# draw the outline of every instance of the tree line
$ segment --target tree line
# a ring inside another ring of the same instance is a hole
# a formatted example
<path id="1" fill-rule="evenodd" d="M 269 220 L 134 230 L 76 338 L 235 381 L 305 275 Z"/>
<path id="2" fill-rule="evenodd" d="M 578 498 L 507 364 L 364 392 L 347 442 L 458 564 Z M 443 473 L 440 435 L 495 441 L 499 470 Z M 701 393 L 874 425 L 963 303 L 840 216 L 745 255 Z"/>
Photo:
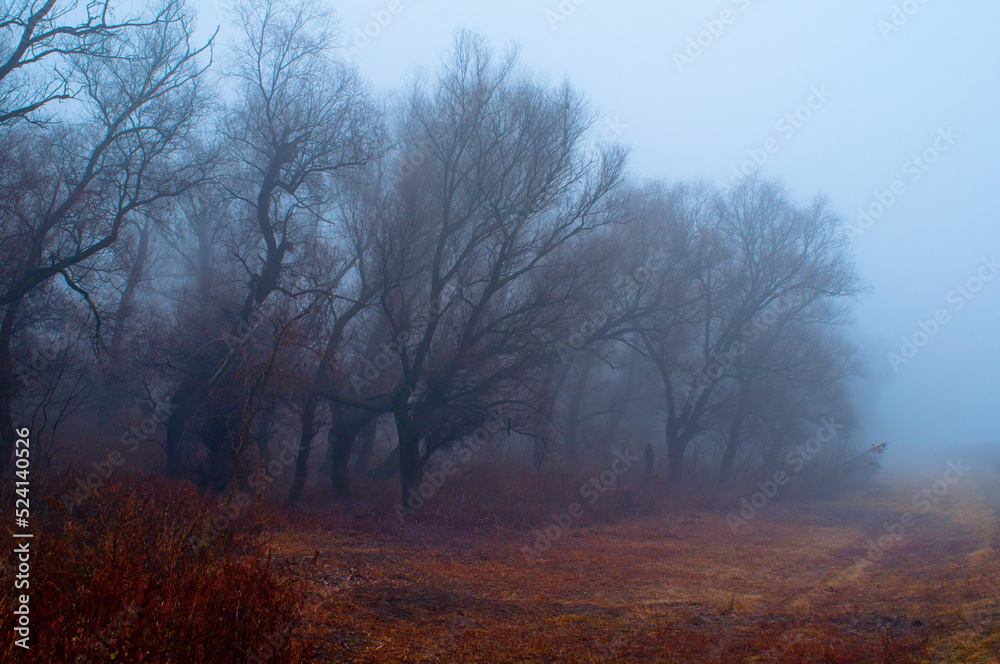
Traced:
<path id="1" fill-rule="evenodd" d="M 861 290 L 841 221 L 822 197 L 801 205 L 779 183 L 750 178 L 731 186 L 647 181 L 628 171 L 628 148 L 599 137 L 600 116 L 571 84 L 548 85 L 523 72 L 515 49 L 497 52 L 476 34 L 460 32 L 438 72 L 392 95 L 377 94 L 344 59 L 334 18 L 317 3 L 239 0 L 231 43 L 197 42 L 193 9 L 181 0 L 167 0 L 133 12 L 108 0 L 80 6 L 55 0 L 20 0 L 0 7 L 0 464 L 9 467 L 17 427 L 30 426 L 51 468 L 86 464 L 125 444 L 134 466 L 223 491 L 291 449 L 289 499 L 299 502 L 308 483 L 325 474 L 338 496 L 349 496 L 352 477 L 398 477 L 403 497 L 417 490 L 428 467 L 468 450 L 469 435 L 487 428 L 486 446 L 523 465 L 584 467 L 627 448 L 645 457 L 650 480 L 678 486 L 688 480 L 728 487 L 772 471 L 825 420 L 854 421 L 844 381 L 859 370 L 838 329 Z M 849 435 L 824 449 L 826 468 L 839 468 L 853 456 Z"/>

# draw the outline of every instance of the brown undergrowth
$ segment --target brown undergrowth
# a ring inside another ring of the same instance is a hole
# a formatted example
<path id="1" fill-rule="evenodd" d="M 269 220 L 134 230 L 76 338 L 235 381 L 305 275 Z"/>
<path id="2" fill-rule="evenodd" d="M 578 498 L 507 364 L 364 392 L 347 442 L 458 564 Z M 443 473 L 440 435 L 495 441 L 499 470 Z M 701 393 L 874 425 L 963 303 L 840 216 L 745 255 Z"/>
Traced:
<path id="1" fill-rule="evenodd" d="M 198 536 L 223 505 L 216 498 L 203 495 L 189 485 L 150 478 L 112 480 L 70 511 L 58 498 L 71 486 L 60 483 L 35 484 L 32 503 L 35 538 L 31 540 L 30 589 L 14 590 L 14 561 L 7 555 L 0 571 L 0 624 L 13 625 L 14 593 L 30 592 L 30 649 L 15 647 L 9 633 L 0 647 L 3 661 L 50 663 L 146 662 L 188 664 L 259 661 L 281 664 L 308 661 L 303 640 L 296 637 L 300 594 L 293 581 L 275 570 L 266 542 L 267 524 L 257 509 L 246 510 L 198 547 Z M 15 547 L 10 531 L 5 527 L 0 539 L 7 552 Z M 13 522 L 9 504 L 3 510 L 4 523 Z"/>
<path id="2" fill-rule="evenodd" d="M 440 663 L 601 662 L 871 664 L 997 664 L 1000 660 L 1000 555 L 994 547 L 997 499 L 994 487 L 969 481 L 950 493 L 875 557 L 869 549 L 911 505 L 915 485 L 886 485 L 833 500 L 794 504 L 772 501 L 734 532 L 725 506 L 707 494 L 682 497 L 626 477 L 591 504 L 578 491 L 585 477 L 498 477 L 479 470 L 446 484 L 420 509 L 400 523 L 388 485 L 359 482 L 353 500 L 333 507 L 314 492 L 310 508 L 249 507 L 198 548 L 190 539 L 227 504 L 184 485 L 151 478 L 114 482 L 70 513 L 55 499 L 39 510 L 32 576 L 32 651 L 17 658 L 28 662 L 410 662 Z M 583 513 L 554 537 L 551 527 L 573 502 L 582 502 Z M 2 571 L 4 624 L 10 624 L 11 567 L 8 559 Z M 36 494 L 58 495 L 58 487 L 35 488 Z M 549 546 L 536 548 L 539 534 L 550 534 Z M 14 545 L 5 531 L 3 546 Z"/>
<path id="3" fill-rule="evenodd" d="M 332 527 L 319 516 L 275 537 L 275 549 L 306 584 L 309 633 L 317 642 L 316 662 L 710 662 L 716 664 L 779 662 L 812 664 L 952 662 L 956 664 L 1000 663 L 999 602 L 1000 558 L 991 545 L 996 525 L 985 488 L 971 485 L 957 489 L 875 560 L 866 559 L 869 542 L 887 534 L 883 527 L 911 508 L 911 486 L 891 485 L 825 502 L 769 505 L 734 533 L 723 509 L 671 506 L 668 496 L 641 497 L 641 488 L 632 486 L 635 509 L 614 519 L 610 502 L 593 510 L 544 551 L 527 555 L 537 532 L 571 495 L 561 495 L 521 524 L 505 516 L 453 521 L 448 517 L 461 487 L 442 493 L 401 527 L 388 517 L 388 507 L 357 498 L 350 527 Z M 625 486 L 607 497 L 623 502 Z"/>

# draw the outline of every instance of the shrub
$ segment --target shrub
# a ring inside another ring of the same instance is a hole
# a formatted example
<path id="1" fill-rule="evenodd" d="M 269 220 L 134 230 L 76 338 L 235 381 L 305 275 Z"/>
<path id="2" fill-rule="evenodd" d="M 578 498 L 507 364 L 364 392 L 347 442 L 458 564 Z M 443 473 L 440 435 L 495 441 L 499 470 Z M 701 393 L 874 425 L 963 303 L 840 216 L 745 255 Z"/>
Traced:
<path id="1" fill-rule="evenodd" d="M 193 486 L 146 476 L 142 480 L 126 478 L 111 481 L 100 489 L 100 493 L 70 511 L 55 497 L 34 505 L 35 538 L 31 541 L 30 650 L 24 651 L 7 638 L 0 651 L 9 662 L 16 651 L 20 662 L 147 662 L 180 663 L 263 662 L 286 664 L 304 661 L 306 645 L 292 637 L 297 626 L 298 588 L 275 574 L 262 536 L 264 516 L 254 508 L 235 518 L 212 540 L 199 547 L 192 538 L 220 508 L 218 499 L 200 494 Z M 14 569 L 8 556 L 0 570 L 1 594 L 0 621 L 9 626 L 13 620 L 14 591 Z M 66 482 L 34 487 L 34 495 L 61 496 Z M 6 551 L 15 545 L 7 530 L 1 536 Z M 0 510 L 8 523 L 12 515 L 9 503 Z"/>

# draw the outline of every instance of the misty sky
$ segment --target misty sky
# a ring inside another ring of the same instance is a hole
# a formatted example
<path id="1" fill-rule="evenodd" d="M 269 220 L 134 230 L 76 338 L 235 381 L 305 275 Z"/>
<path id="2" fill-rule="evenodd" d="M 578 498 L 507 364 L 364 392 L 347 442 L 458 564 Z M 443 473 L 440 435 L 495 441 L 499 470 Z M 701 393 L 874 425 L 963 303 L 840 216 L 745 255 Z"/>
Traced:
<path id="1" fill-rule="evenodd" d="M 849 333 L 870 365 L 869 382 L 858 390 L 858 403 L 868 423 L 861 442 L 899 441 L 889 449 L 899 459 L 914 445 L 997 442 L 1000 418 L 995 387 L 1000 369 L 1000 278 L 982 262 L 1000 255 L 1000 133 L 996 114 L 1000 97 L 1000 4 L 983 0 L 840 0 L 820 3 L 785 0 L 737 0 L 641 2 L 634 0 L 513 0 L 478 2 L 451 0 L 331 0 L 348 42 L 370 23 L 373 39 L 350 56 L 379 90 L 397 89 L 419 71 L 433 75 L 459 28 L 469 27 L 487 36 L 495 47 L 519 43 L 524 67 L 555 84 L 567 77 L 613 123 L 625 124 L 620 138 L 633 146 L 632 170 L 639 176 L 678 180 L 726 181 L 751 152 L 768 156 L 759 173 L 782 180 L 801 202 L 821 192 L 850 223 L 858 223 L 858 209 L 878 203 L 876 194 L 896 187 L 895 202 L 854 241 L 861 275 L 873 292 L 856 306 L 856 323 Z M 945 322 L 909 362 L 893 367 L 886 355 L 901 352 L 903 336 L 922 342 L 921 323 L 937 316 Z M 957 291 L 982 270 L 988 280 L 977 293 Z M 206 24 L 226 17 L 207 4 Z M 813 108 L 790 121 L 785 117 L 811 101 Z M 703 31 L 701 53 L 688 47 Z M 375 28 L 373 12 L 382 12 L 384 27 Z M 910 161 L 927 151 L 934 163 Z"/>

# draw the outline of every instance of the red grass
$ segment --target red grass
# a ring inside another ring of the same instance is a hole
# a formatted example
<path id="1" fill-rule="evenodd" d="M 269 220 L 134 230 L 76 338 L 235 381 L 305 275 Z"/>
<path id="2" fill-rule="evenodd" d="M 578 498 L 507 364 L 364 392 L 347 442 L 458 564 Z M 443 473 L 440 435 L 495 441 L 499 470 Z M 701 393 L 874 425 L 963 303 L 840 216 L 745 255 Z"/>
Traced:
<path id="1" fill-rule="evenodd" d="M 191 486 L 146 477 L 140 481 L 125 479 L 111 482 L 71 514 L 55 498 L 36 508 L 37 533 L 32 542 L 30 651 L 15 647 L 9 637 L 0 648 L 4 660 L 16 653 L 20 662 L 182 662 L 195 664 L 265 660 L 277 664 L 303 661 L 303 646 L 288 637 L 298 625 L 295 607 L 300 595 L 293 584 L 274 575 L 261 538 L 263 523 L 258 513 L 247 513 L 234 520 L 212 543 L 199 549 L 190 540 L 219 507 L 214 499 L 202 496 Z M 0 571 L 1 592 L 0 622 L 9 626 L 13 620 L 13 570 L 8 557 Z M 35 488 L 35 494 L 61 495 L 57 487 Z M 7 551 L 14 546 L 9 532 L 0 537 Z M 4 507 L 3 519 L 10 517 L 9 505 Z"/>

